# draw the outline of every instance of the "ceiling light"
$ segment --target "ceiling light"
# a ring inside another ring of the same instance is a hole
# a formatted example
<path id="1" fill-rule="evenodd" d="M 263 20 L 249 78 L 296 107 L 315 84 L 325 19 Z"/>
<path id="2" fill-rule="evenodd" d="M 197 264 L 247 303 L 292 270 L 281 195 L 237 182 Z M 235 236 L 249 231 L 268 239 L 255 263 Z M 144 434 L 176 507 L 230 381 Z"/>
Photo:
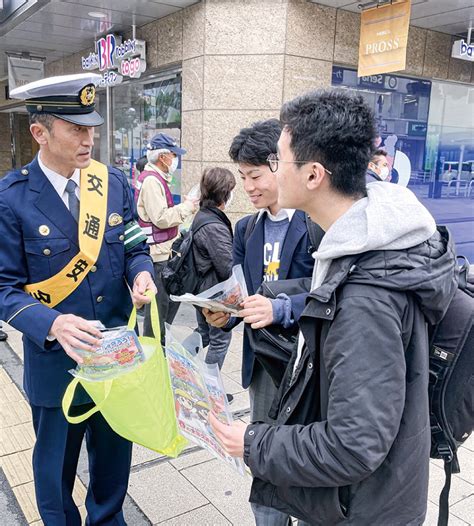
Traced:
<path id="1" fill-rule="evenodd" d="M 105 18 L 108 16 L 104 13 L 100 12 L 96 12 L 92 11 L 94 12 L 88 12 L 88 16 L 95 18 Z"/>

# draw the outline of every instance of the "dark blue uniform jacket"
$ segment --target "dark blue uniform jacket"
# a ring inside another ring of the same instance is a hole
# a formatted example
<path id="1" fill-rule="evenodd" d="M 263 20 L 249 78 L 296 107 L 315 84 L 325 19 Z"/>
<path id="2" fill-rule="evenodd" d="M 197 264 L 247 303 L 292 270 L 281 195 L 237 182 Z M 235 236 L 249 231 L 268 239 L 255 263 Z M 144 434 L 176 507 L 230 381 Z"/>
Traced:
<path id="1" fill-rule="evenodd" d="M 24 291 L 24 285 L 47 279 L 59 272 L 79 250 L 77 223 L 35 160 L 22 170 L 11 172 L 0 180 L 0 317 L 24 334 L 24 387 L 31 404 L 49 407 L 59 407 L 66 387 L 73 377 L 67 372 L 77 364 L 69 358 L 56 341 L 46 341 L 52 322 L 61 314 L 74 314 L 89 320 L 100 320 L 107 328 L 126 324 L 132 307 L 128 286 L 132 287 L 135 276 L 142 271 L 154 271 L 145 242 L 126 252 L 124 248 L 124 225 L 133 219 L 133 205 L 126 179 L 120 171 L 109 167 L 109 181 L 107 219 L 113 212 L 124 218 L 121 224 L 110 226 L 107 221 L 102 247 L 95 267 L 72 294 L 54 308 L 45 306 Z M 43 224 L 49 228 L 49 235 L 41 235 L 39 229 Z M 83 392 L 76 401 L 80 403 L 88 400 Z"/>

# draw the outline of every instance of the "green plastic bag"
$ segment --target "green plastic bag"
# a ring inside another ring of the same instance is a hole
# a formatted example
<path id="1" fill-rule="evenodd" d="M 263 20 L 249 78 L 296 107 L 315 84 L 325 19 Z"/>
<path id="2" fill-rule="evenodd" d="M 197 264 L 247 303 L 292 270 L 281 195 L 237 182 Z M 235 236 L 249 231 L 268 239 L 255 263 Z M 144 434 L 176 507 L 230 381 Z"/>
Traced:
<path id="1" fill-rule="evenodd" d="M 153 295 L 151 307 L 151 319 L 154 337 L 139 337 L 140 344 L 149 349 L 153 346 L 153 352 L 147 360 L 129 372 L 110 380 L 100 381 L 87 381 L 83 379 L 74 378 L 68 386 L 62 401 L 63 411 L 68 423 L 80 423 L 99 411 L 117 434 L 131 441 L 168 456 L 177 457 L 188 441 L 179 434 L 175 413 L 173 394 L 167 365 L 160 341 L 160 330 L 156 300 Z M 78 382 L 80 383 L 95 403 L 95 407 L 80 416 L 68 416 Z M 134 329 L 136 322 L 136 309 L 134 308 L 131 314 L 128 327 Z"/>

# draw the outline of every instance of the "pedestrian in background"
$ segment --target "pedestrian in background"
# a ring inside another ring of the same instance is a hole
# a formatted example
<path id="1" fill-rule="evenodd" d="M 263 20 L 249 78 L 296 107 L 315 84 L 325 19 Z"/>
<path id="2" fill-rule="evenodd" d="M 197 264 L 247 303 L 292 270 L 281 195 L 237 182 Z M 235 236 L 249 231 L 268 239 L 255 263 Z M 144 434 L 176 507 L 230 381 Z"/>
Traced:
<path id="1" fill-rule="evenodd" d="M 192 247 L 196 272 L 200 277 L 200 285 L 195 293 L 199 293 L 229 278 L 232 272 L 233 257 L 232 252 L 233 235 L 231 222 L 225 213 L 225 209 L 230 203 L 233 190 L 236 184 L 235 177 L 230 170 L 217 167 L 205 170 L 200 181 L 200 208 L 195 217 L 190 229 L 194 231 Z M 197 331 L 201 336 L 204 348 L 208 346 L 205 362 L 209 364 L 216 363 L 221 370 L 233 334 L 208 324 L 200 308 L 196 307 L 196 314 L 198 325 Z M 202 222 L 206 222 L 200 228 L 196 229 Z M 229 402 L 234 397 L 228 395 Z"/>
<path id="2" fill-rule="evenodd" d="M 366 182 L 368 183 L 376 181 L 390 181 L 390 170 L 386 151 L 382 149 L 378 149 L 372 154 L 370 162 L 369 160 L 368 167 L 366 173 Z"/>
<path id="3" fill-rule="evenodd" d="M 197 210 L 198 200 L 185 198 L 181 204 L 175 205 L 170 188 L 171 178 L 179 164 L 179 158 L 186 153 L 185 149 L 179 147 L 173 138 L 163 133 L 155 135 L 148 146 L 147 158 L 148 162 L 143 170 L 137 178 L 135 189 L 135 197 L 140 226 L 146 235 L 154 265 L 155 281 L 158 290 L 157 299 L 160 320 L 161 340 L 163 347 L 165 343 L 165 323 L 172 324 L 180 304 L 171 301 L 162 283 L 161 274 L 171 254 L 172 243 L 179 234 L 178 227 Z M 153 336 L 149 306 L 145 306 L 144 336 Z"/>

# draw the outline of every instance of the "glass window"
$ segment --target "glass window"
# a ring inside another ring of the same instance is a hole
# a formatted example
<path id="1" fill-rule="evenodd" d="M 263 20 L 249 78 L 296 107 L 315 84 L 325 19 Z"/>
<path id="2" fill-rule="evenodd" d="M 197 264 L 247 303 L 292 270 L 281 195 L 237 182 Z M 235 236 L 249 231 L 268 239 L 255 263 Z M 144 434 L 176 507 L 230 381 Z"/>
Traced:
<path id="1" fill-rule="evenodd" d="M 162 77 L 156 77 L 147 81 L 132 82 L 113 87 L 113 145 L 111 158 L 113 165 L 123 170 L 132 182 L 136 176 L 135 164 L 138 159 L 146 154 L 146 146 L 156 133 L 162 132 L 172 136 L 180 145 L 181 137 L 181 76 L 179 73 Z M 173 176 L 170 187 L 176 201 L 179 202 L 180 190 L 180 166 Z"/>
<path id="2" fill-rule="evenodd" d="M 362 94 L 375 113 L 380 133 L 380 146 L 387 151 L 391 170 L 391 182 L 408 186 L 431 212 L 438 223 L 448 226 L 456 242 L 458 253 L 466 256 L 473 264 L 474 255 L 474 88 L 466 85 L 417 79 L 388 74 L 375 75 L 358 78 L 356 70 L 333 66 L 332 85 L 354 90 Z"/>

